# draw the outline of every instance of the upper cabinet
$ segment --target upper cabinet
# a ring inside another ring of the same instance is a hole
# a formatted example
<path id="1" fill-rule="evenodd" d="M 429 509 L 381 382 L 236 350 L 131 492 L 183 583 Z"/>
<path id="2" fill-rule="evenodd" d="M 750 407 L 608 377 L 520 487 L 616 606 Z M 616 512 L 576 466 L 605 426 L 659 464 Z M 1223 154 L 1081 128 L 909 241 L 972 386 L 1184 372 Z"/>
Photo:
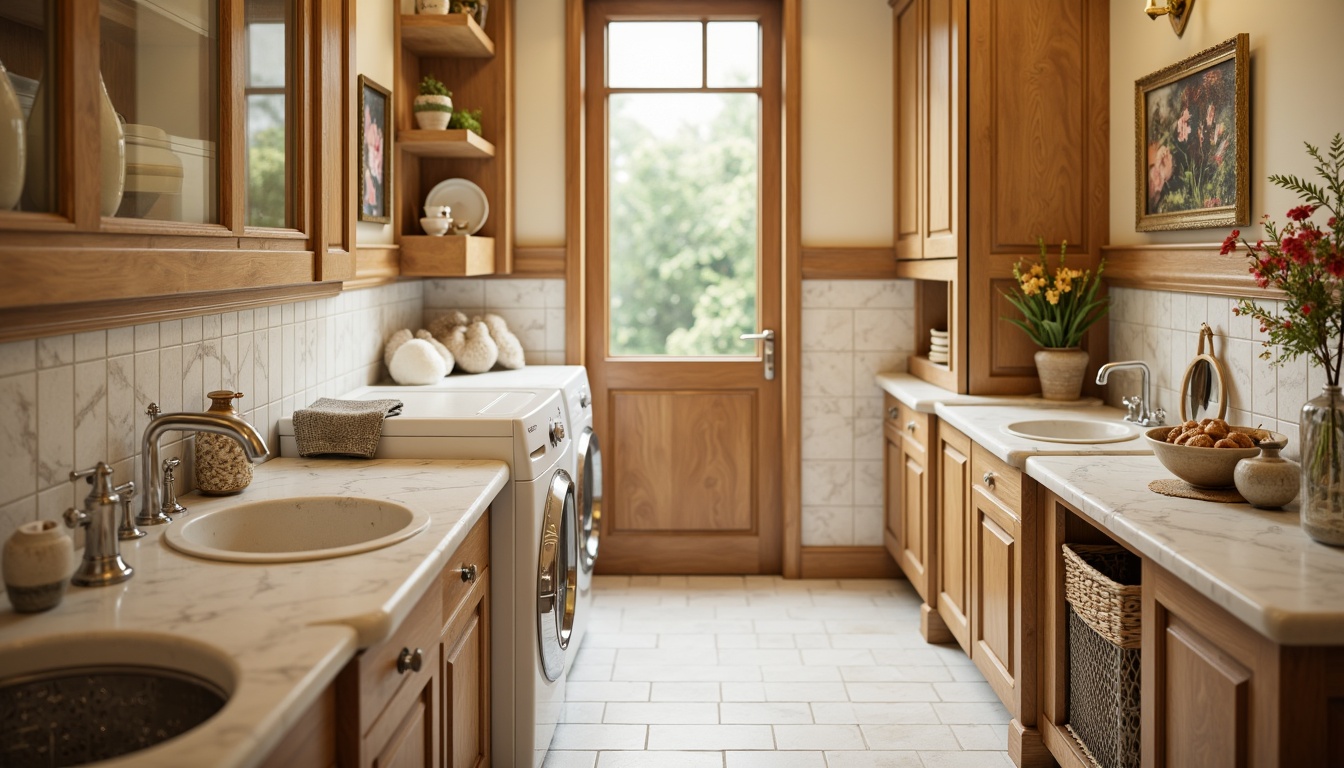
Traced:
<path id="1" fill-rule="evenodd" d="M 216 308 L 232 309 L 335 292 L 353 270 L 353 240 L 350 121 L 345 104 L 349 78 L 346 3 L 338 0 L 8 0 L 0 5 L 0 58 L 8 72 L 0 81 L 0 178 L 19 190 L 17 198 L 0 189 L 0 257 L 7 279 L 0 284 L 0 340 L 157 319 Z"/>
<path id="2" fill-rule="evenodd" d="M 394 225 L 401 247 L 401 274 L 411 276 L 461 276 L 512 272 L 513 192 L 513 0 L 493 0 L 475 13 L 403 13 L 396 24 L 400 50 L 394 91 L 396 135 Z M 454 110 L 480 111 L 480 130 L 418 128 L 413 107 L 423 77 L 432 76 L 450 90 Z M 466 224 L 467 230 L 437 237 L 425 233 L 420 222 L 427 203 L 452 205 L 454 225 Z M 402 9 L 409 12 L 414 4 L 407 1 Z"/>
<path id="3" fill-rule="evenodd" d="M 1108 13 L 1087 0 L 1025 0 L 1021 4 L 978 0 L 894 0 L 894 121 L 896 255 L 899 274 L 922 281 L 917 294 L 916 354 L 909 363 L 912 373 L 952 390 L 977 394 L 1027 394 L 1038 390 L 1031 340 L 1006 319 L 1016 312 L 1001 294 L 1013 287 L 1012 266 L 1022 258 L 1034 259 L 1041 236 L 1054 254 L 1067 239 L 1071 267 L 1095 268 L 1107 238 L 1109 125 Z M 930 362 L 930 327 L 950 331 L 948 362 Z M 1105 323 L 1096 325 L 1085 341 L 1095 367 L 1106 360 Z"/>

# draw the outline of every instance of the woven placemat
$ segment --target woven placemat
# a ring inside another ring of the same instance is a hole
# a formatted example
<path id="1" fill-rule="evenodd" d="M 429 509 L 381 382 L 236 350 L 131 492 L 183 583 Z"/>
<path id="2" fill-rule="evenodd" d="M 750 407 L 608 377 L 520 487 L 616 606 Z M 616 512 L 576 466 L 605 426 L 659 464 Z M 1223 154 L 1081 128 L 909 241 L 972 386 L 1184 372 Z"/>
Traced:
<path id="1" fill-rule="evenodd" d="M 1247 503 L 1244 497 L 1234 489 L 1205 489 L 1197 488 L 1180 479 L 1161 479 L 1152 481 L 1147 485 L 1151 491 L 1168 496 L 1224 503 Z"/>

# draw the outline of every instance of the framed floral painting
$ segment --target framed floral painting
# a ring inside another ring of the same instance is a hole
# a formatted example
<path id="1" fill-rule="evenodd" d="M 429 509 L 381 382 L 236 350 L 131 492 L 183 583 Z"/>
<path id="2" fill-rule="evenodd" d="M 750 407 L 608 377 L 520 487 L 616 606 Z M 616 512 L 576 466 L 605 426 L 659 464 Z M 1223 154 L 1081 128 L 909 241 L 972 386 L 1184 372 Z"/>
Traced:
<path id="1" fill-rule="evenodd" d="M 1147 231 L 1233 226 L 1250 224 L 1249 177 L 1249 37 L 1244 33 L 1136 81 L 1136 230 Z"/>
<path id="2" fill-rule="evenodd" d="M 359 79 L 358 135 L 359 159 L 358 187 L 359 195 L 358 221 L 390 223 L 391 167 L 390 149 L 391 103 L 390 91 L 360 74 Z"/>

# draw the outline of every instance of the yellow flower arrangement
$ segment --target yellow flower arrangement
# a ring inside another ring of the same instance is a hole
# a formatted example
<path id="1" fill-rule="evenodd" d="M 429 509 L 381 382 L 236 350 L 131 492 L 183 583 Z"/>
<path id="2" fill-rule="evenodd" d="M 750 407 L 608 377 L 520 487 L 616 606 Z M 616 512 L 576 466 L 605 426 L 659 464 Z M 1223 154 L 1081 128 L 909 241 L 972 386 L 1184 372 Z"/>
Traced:
<path id="1" fill-rule="evenodd" d="M 1067 241 L 1061 243 L 1059 265 L 1051 274 L 1047 262 L 1044 238 L 1038 238 L 1040 253 L 1038 262 L 1026 268 L 1021 260 L 1014 265 L 1013 274 L 1018 283 L 1016 291 L 1003 294 L 1023 315 L 1023 319 L 1005 318 L 1024 330 L 1033 341 L 1043 348 L 1075 348 L 1089 327 L 1106 314 L 1109 309 L 1108 297 L 1097 297 L 1104 260 L 1094 275 L 1088 271 L 1069 268 L 1065 265 Z"/>

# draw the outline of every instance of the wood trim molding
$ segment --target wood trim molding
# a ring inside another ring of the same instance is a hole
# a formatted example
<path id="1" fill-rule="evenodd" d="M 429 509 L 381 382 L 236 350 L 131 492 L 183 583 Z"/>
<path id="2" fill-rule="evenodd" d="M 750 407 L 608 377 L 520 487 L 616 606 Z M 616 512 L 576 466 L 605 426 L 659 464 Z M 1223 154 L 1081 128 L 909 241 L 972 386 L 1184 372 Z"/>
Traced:
<path id="1" fill-rule="evenodd" d="M 801 363 L 802 277 L 801 215 L 802 211 L 801 87 L 802 79 L 802 0 L 784 0 L 783 5 L 783 142 L 783 267 L 781 271 L 782 287 L 782 388 L 781 477 L 791 479 L 781 484 L 782 544 L 782 572 L 787 579 L 803 577 L 801 476 L 802 472 L 802 367 Z"/>
<path id="2" fill-rule="evenodd" d="M 341 289 L 340 282 L 309 283 L 295 285 L 202 293 L 187 293 L 135 299 L 0 309 L 0 342 L 49 336 L 191 317 L 208 314 L 238 311 L 285 303 L 337 296 Z"/>
<path id="3" fill-rule="evenodd" d="M 1120 245 L 1103 246 L 1102 252 L 1106 260 L 1105 277 L 1108 285 L 1129 288 L 1174 291 L 1236 297 L 1279 298 L 1282 292 L 1259 288 L 1247 270 L 1247 260 L 1242 246 L 1235 254 L 1220 255 L 1221 243 L 1200 244 Z"/>
<path id="4" fill-rule="evenodd" d="M 566 110 L 565 129 L 566 242 L 565 287 L 565 358 L 568 365 L 584 364 L 586 352 L 586 269 L 587 265 L 586 242 L 586 169 L 585 134 L 585 84 L 584 0 L 566 0 L 565 75 L 566 101 L 572 107 Z"/>
<path id="5" fill-rule="evenodd" d="M 847 279 L 894 279 L 899 277 L 894 249 L 869 247 L 802 247 L 801 252 L 801 275 L 803 280 L 824 279 L 840 280 Z"/>
<path id="6" fill-rule="evenodd" d="M 516 278 L 544 278 L 565 279 L 568 273 L 566 259 L 567 249 L 564 245 L 552 247 L 528 246 L 514 246 L 513 270 L 510 276 Z"/>
<path id="7" fill-rule="evenodd" d="M 885 548 L 881 546 L 805 546 L 800 548 L 800 578 L 903 578 L 903 574 Z"/>
<path id="8" fill-rule="evenodd" d="M 372 287 L 393 282 L 400 277 L 400 245 L 388 244 L 361 245 L 356 248 L 353 278 L 344 282 L 344 290 Z"/>

